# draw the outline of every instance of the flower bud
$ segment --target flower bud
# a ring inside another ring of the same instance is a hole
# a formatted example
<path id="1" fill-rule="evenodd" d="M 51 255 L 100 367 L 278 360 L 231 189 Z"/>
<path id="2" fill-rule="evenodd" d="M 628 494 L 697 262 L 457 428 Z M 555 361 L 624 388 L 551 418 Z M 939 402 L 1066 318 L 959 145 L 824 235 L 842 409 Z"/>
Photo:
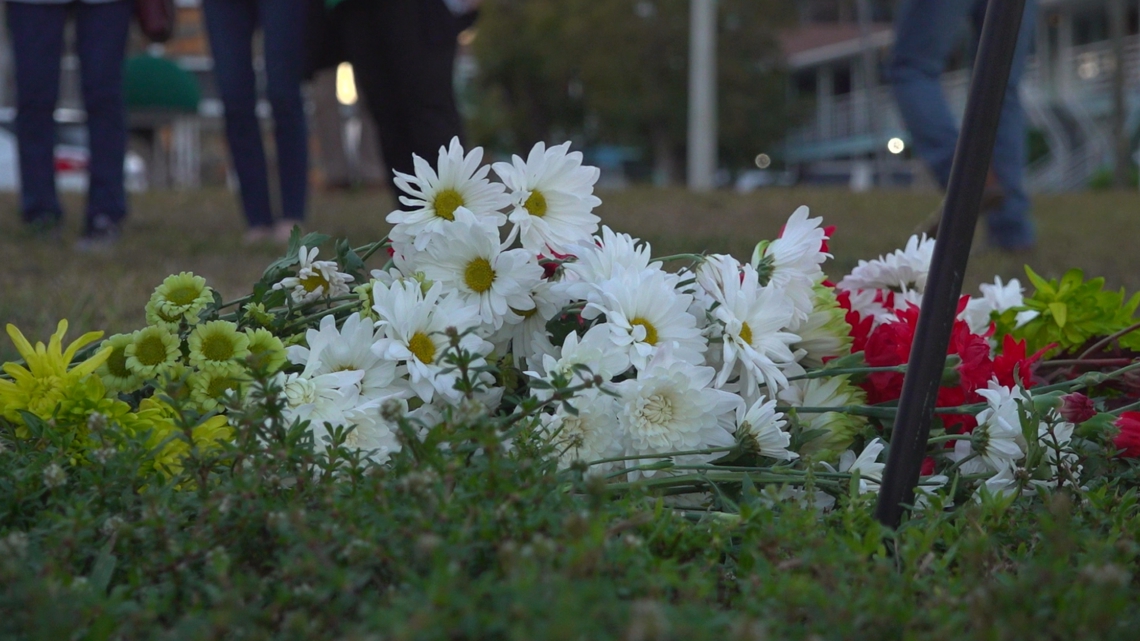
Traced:
<path id="1" fill-rule="evenodd" d="M 1096 413 L 1092 400 L 1082 393 L 1077 392 L 1061 396 L 1062 404 L 1059 410 L 1060 415 L 1067 421 L 1076 424 L 1082 423 L 1092 418 Z"/>
<path id="2" fill-rule="evenodd" d="M 1130 411 L 1124 413 L 1113 423 L 1119 430 L 1118 434 L 1114 437 L 1113 444 L 1117 449 L 1123 450 L 1119 455 L 1126 458 L 1140 458 L 1140 412 Z"/>

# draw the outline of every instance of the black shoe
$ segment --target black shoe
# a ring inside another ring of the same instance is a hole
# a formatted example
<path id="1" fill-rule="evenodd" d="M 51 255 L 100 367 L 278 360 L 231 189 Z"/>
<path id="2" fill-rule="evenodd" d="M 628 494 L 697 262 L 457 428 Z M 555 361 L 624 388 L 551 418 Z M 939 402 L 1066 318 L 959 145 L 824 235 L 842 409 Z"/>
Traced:
<path id="1" fill-rule="evenodd" d="M 88 221 L 87 227 L 80 238 L 74 246 L 75 250 L 84 253 L 94 253 L 108 251 L 116 244 L 121 234 L 120 227 L 118 223 L 103 215 L 98 215 Z"/>

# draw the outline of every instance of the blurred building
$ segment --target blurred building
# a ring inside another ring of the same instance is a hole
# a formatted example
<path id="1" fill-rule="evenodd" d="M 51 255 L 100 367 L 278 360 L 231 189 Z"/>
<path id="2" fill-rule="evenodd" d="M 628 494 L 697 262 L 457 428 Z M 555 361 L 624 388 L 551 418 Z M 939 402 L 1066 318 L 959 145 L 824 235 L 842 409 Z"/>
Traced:
<path id="1" fill-rule="evenodd" d="M 921 164 L 909 158 L 907 134 L 882 73 L 894 37 L 889 12 L 873 10 L 872 20 L 860 25 L 851 4 L 814 0 L 801 5 L 801 25 L 781 34 L 780 42 L 791 77 L 790 96 L 808 106 L 810 115 L 786 140 L 783 159 L 804 181 L 846 182 L 862 171 L 876 171 L 880 184 L 906 184 L 925 179 Z M 1067 190 L 1085 187 L 1093 173 L 1112 164 L 1111 138 L 1113 114 L 1112 86 L 1115 69 L 1108 0 L 1039 0 L 1039 18 L 1021 91 L 1030 126 L 1028 185 L 1035 191 Z M 1140 142 L 1140 0 L 1126 0 L 1123 50 L 1125 105 L 1125 132 L 1134 150 Z M 972 53 L 968 29 L 963 25 L 962 47 L 951 59 L 942 82 L 952 109 L 960 115 L 965 107 Z M 870 75 L 863 55 L 871 56 Z"/>

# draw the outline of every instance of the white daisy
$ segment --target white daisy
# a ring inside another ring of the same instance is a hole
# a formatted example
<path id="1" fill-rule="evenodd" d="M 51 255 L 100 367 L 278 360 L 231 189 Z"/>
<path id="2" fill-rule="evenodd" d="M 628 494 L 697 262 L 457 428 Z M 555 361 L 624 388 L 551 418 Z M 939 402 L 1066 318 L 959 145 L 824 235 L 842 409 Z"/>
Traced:
<path id="1" fill-rule="evenodd" d="M 791 440 L 790 434 L 783 430 L 787 423 L 783 414 L 775 410 L 776 401 L 761 398 L 745 411 L 743 403 L 738 407 L 736 432 L 738 440 L 743 438 L 753 441 L 758 452 L 763 456 L 780 460 L 790 460 L 798 457 L 797 453 L 788 450 Z"/>
<path id="2" fill-rule="evenodd" d="M 380 331 L 371 351 L 379 357 L 404 363 L 407 368 L 412 390 L 425 402 L 431 402 L 437 393 L 449 398 L 458 398 L 459 394 L 454 388 L 458 372 L 443 372 L 452 367 L 441 360 L 449 346 L 449 340 L 445 333 L 448 327 L 455 327 L 461 333 L 479 326 L 478 309 L 472 306 L 466 306 L 454 295 L 443 295 L 444 289 L 442 283 L 436 283 L 425 293 L 416 281 L 403 280 L 388 286 L 378 282 L 373 289 L 374 310 L 378 318 L 377 327 Z M 491 345 L 473 333 L 466 333 L 460 341 L 460 347 L 473 354 L 484 355 L 490 351 Z M 475 365 L 485 364 L 482 358 L 476 358 Z"/>
<path id="3" fill-rule="evenodd" d="M 332 426 L 348 428 L 342 447 L 366 453 L 368 459 L 378 464 L 386 463 L 392 454 L 402 449 L 394 426 L 389 424 L 381 415 L 381 399 L 374 399 L 367 402 L 358 404 L 345 412 L 343 422 Z M 326 424 L 310 424 L 310 429 L 313 433 L 316 452 L 326 451 L 327 441 L 332 435 Z M 406 414 L 407 404 L 404 399 L 398 399 Z"/>
<path id="4" fill-rule="evenodd" d="M 505 216 L 499 211 L 510 203 L 502 184 L 488 181 L 487 176 L 491 166 L 481 166 L 484 151 L 478 146 L 465 155 L 457 137 L 452 139 L 448 148 L 440 147 L 437 173 L 426 160 L 414 155 L 415 176 L 396 172 L 394 183 L 409 196 L 400 196 L 401 203 L 413 209 L 392 212 L 385 219 L 394 226 L 389 236 L 395 241 L 413 243 L 418 251 L 427 247 L 433 235 L 444 233 L 448 225 L 455 220 L 455 212 L 461 207 L 469 210 L 478 218 L 488 220 L 495 228 L 505 223 Z"/>
<path id="5" fill-rule="evenodd" d="M 932 238 L 924 236 L 911 236 L 905 248 L 871 261 L 860 260 L 856 268 L 839 282 L 838 288 L 851 291 L 880 289 L 901 292 L 913 291 L 919 294 L 924 292 L 935 242 Z"/>
<path id="6" fill-rule="evenodd" d="M 335 316 L 329 315 L 321 319 L 319 328 L 306 331 L 306 346 L 295 345 L 288 348 L 288 355 L 291 362 L 304 365 L 303 377 L 312 377 L 327 373 L 346 371 L 358 371 L 364 373 L 359 384 L 361 395 L 367 400 L 376 399 L 406 392 L 406 388 L 395 385 L 397 373 L 396 362 L 381 358 L 371 351 L 375 338 L 373 323 L 363 319 L 359 313 L 354 313 L 344 320 L 342 328 L 337 329 Z"/>
<path id="7" fill-rule="evenodd" d="M 501 250 L 497 229 L 481 224 L 465 209 L 457 209 L 455 220 L 447 234 L 437 237 L 429 246 L 419 265 L 427 279 L 443 284 L 445 288 L 454 292 L 464 303 L 476 306 L 482 322 L 494 330 L 500 328 L 509 314 L 521 315 L 535 308 L 536 303 L 529 294 L 543 277 L 543 271 L 530 251 L 525 249 Z"/>
<path id="8" fill-rule="evenodd" d="M 543 279 L 536 282 L 527 294 L 533 303 L 533 307 L 524 311 L 512 309 L 506 316 L 504 325 L 490 339 L 497 349 L 501 346 L 505 350 L 508 343 L 516 363 L 531 367 L 539 364 L 544 354 L 551 354 L 554 349 L 550 342 L 546 328 L 548 322 L 561 312 L 570 301 L 564 297 L 551 281 Z"/>
<path id="9" fill-rule="evenodd" d="M 296 304 L 305 304 L 326 297 L 344 296 L 350 292 L 347 283 L 354 281 L 353 276 L 339 272 L 336 261 L 315 261 L 319 251 L 316 247 L 310 249 L 301 245 L 298 256 L 300 262 L 297 275 L 285 278 L 273 286 L 273 290 L 291 290 L 290 295 Z"/>
<path id="10" fill-rule="evenodd" d="M 882 472 L 885 467 L 885 463 L 879 463 L 878 459 L 881 453 L 885 448 L 885 444 L 880 438 L 875 438 L 865 446 L 862 452 L 857 456 L 850 450 L 845 451 L 840 458 L 839 473 L 859 473 L 859 493 L 878 492 L 882 477 Z"/>
<path id="11" fill-rule="evenodd" d="M 593 193 L 593 187 L 600 174 L 598 168 L 582 165 L 582 153 L 569 151 L 570 142 L 547 149 L 544 143 L 539 142 L 532 149 L 525 162 L 518 156 L 512 156 L 512 163 L 494 163 L 493 168 L 510 192 L 513 208 L 508 219 L 519 227 L 519 239 L 524 247 L 539 253 L 548 249 L 564 253 L 568 245 L 580 243 L 589 238 L 598 228 L 599 217 L 590 212 L 602 202 Z"/>
<path id="12" fill-rule="evenodd" d="M 568 250 L 576 259 L 563 264 L 564 279 L 559 286 L 565 288 L 567 298 L 586 299 L 589 293 L 593 292 L 596 285 L 611 279 L 624 272 L 640 272 L 651 268 L 660 269 L 660 263 L 651 263 L 651 246 L 627 234 L 615 232 L 607 226 L 603 226 L 600 238 L 596 236 L 572 247 Z"/>
<path id="13" fill-rule="evenodd" d="M 626 455 L 660 454 L 716 447 L 731 446 L 734 442 L 729 426 L 737 408 L 742 402 L 738 396 L 710 387 L 715 372 L 712 368 L 697 366 L 661 354 L 637 373 L 639 377 L 621 382 L 617 386 L 621 396 L 618 411 L 618 419 Z M 717 455 L 685 455 L 677 458 L 678 462 L 707 462 Z M 628 463 L 631 467 L 651 461 L 643 459 Z M 641 472 L 648 477 L 653 472 Z M 636 478 L 640 475 L 635 471 L 632 476 Z"/>
<path id="14" fill-rule="evenodd" d="M 1009 388 L 998 385 L 994 379 L 987 389 L 977 389 L 978 394 L 986 399 L 988 407 L 976 416 L 978 425 L 972 433 L 974 440 L 960 440 L 955 442 L 955 448 L 949 456 L 953 461 L 960 461 L 975 453 L 977 457 L 963 463 L 960 468 L 963 474 L 975 474 L 1001 471 L 1004 466 L 1015 463 L 1024 458 L 1027 449 L 1022 428 L 1020 403 L 1029 402 L 1020 387 Z"/>
<path id="15" fill-rule="evenodd" d="M 759 272 L 761 282 L 766 286 L 770 284 L 783 291 L 793 304 L 796 318 L 805 319 L 812 309 L 811 288 L 824 277 L 821 265 L 831 255 L 822 251 L 823 242 L 828 239 L 821 226 L 822 218 L 808 218 L 809 209 L 802 205 L 789 218 L 779 238 L 765 245 L 758 245 L 752 256 L 752 266 Z"/>
<path id="16" fill-rule="evenodd" d="M 668 346 L 675 358 L 694 364 L 701 364 L 707 345 L 696 325 L 696 318 L 688 312 L 693 296 L 676 291 L 671 276 L 659 270 L 648 269 L 640 272 L 625 272 L 598 285 L 596 292 L 590 295 L 589 302 L 583 310 L 583 316 L 589 320 L 603 314 L 611 332 L 611 341 L 616 348 L 628 354 L 631 364 L 639 369 L 643 368 L 660 346 Z"/>
<path id="17" fill-rule="evenodd" d="M 286 421 L 291 422 L 296 419 L 309 422 L 309 430 L 313 431 L 327 423 L 335 425 L 346 425 L 346 414 L 355 407 L 359 396 L 358 386 L 365 373 L 361 371 L 343 371 L 310 376 L 298 374 L 278 374 L 286 404 L 284 415 Z"/>
<path id="18" fill-rule="evenodd" d="M 1000 314 L 1006 310 L 1023 306 L 1023 287 L 1015 277 L 1007 284 L 1003 283 L 1001 277 L 997 276 L 992 284 L 984 283 L 980 285 L 981 297 L 970 299 L 959 317 L 967 323 L 973 333 L 982 334 L 988 331 L 993 314 Z M 1020 327 L 1038 316 L 1038 312 L 1031 310 L 1025 310 L 1016 315 L 1015 327 Z"/>
<path id="19" fill-rule="evenodd" d="M 557 353 L 543 355 L 540 366 L 527 374 L 537 378 L 545 378 L 558 373 L 571 380 L 580 379 L 574 368 L 579 365 L 586 365 L 593 374 L 607 381 L 624 372 L 631 366 L 627 352 L 613 349 L 611 339 L 611 329 L 603 323 L 592 327 L 580 338 L 574 331 L 568 334 L 562 346 L 557 349 Z M 544 398 L 545 390 L 536 390 L 536 395 L 540 398 Z"/>
<path id="20" fill-rule="evenodd" d="M 774 394 L 787 384 L 787 378 L 780 367 L 794 362 L 796 358 L 788 346 L 799 340 L 799 336 L 781 330 L 792 321 L 793 309 L 788 300 L 776 288 L 759 286 L 757 271 L 750 264 L 739 268 L 724 260 L 721 264 L 726 273 L 721 277 L 723 292 L 723 303 L 713 310 L 713 315 L 724 327 L 722 339 L 723 362 L 717 380 L 717 386 L 722 388 L 733 374 L 741 376 L 743 389 L 749 394 L 761 383 L 767 386 L 770 394 Z"/>
<path id="21" fill-rule="evenodd" d="M 616 398 L 590 388 L 578 394 L 569 402 L 577 411 L 577 415 L 570 413 L 559 403 L 553 415 L 543 415 L 542 422 L 543 430 L 549 437 L 559 456 L 559 467 L 564 469 L 576 461 L 590 462 L 621 456 L 622 444 L 619 434 L 616 413 Z M 590 466 L 589 474 L 602 474 L 614 468 L 611 464 Z"/>

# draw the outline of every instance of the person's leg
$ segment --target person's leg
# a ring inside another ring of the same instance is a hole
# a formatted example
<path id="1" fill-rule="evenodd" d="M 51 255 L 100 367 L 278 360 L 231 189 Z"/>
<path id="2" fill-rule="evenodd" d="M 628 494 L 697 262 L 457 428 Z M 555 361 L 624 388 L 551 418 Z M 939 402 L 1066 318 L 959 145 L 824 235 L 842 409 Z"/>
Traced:
<path id="1" fill-rule="evenodd" d="M 305 62 L 304 49 L 297 44 L 304 41 L 308 5 L 296 0 L 258 0 L 259 13 L 263 29 L 268 98 L 272 108 L 283 217 L 286 221 L 299 222 L 304 219 L 308 186 L 308 144 L 306 118 L 301 90 Z"/>
<path id="2" fill-rule="evenodd" d="M 385 167 L 379 146 L 379 136 L 375 120 L 367 106 L 367 100 L 362 94 L 358 94 L 358 106 L 357 115 L 360 121 L 360 138 L 357 148 L 357 170 L 359 179 L 367 185 L 374 186 L 386 182 L 388 172 Z"/>
<path id="3" fill-rule="evenodd" d="M 67 6 L 6 2 L 6 12 L 13 48 L 17 110 L 15 122 L 21 184 L 21 209 L 23 220 L 28 223 L 55 225 L 63 215 L 56 189 L 54 161 L 55 131 L 54 112 L 58 98 L 64 26 L 67 16 Z"/>
<path id="4" fill-rule="evenodd" d="M 989 243 L 1003 249 L 1022 249 L 1032 247 L 1036 239 L 1035 229 L 1030 213 L 1030 203 L 1024 187 L 1024 175 L 1026 163 L 1026 132 L 1025 115 L 1021 105 L 1018 88 L 1024 68 L 1029 47 L 1035 33 L 1036 5 L 1035 0 L 1027 0 L 1018 43 L 1000 119 L 990 170 L 997 176 L 1005 196 L 1001 206 L 987 213 L 986 218 Z"/>
<path id="5" fill-rule="evenodd" d="M 238 177 L 243 208 L 249 227 L 269 228 L 273 222 L 270 203 L 265 154 L 262 142 L 260 124 L 256 114 L 257 84 L 252 62 L 252 42 L 257 23 L 257 7 L 254 0 L 203 0 L 203 8 L 214 65 L 214 76 L 225 108 L 225 128 L 233 166 Z"/>
<path id="6" fill-rule="evenodd" d="M 319 164 L 326 188 L 351 185 L 351 174 L 344 141 L 344 123 L 340 113 L 340 106 L 336 94 L 336 83 L 337 71 L 335 67 L 319 70 L 313 77 L 310 88 L 314 109 L 312 120 L 313 132 L 316 138 L 319 152 Z"/>
<path id="7" fill-rule="evenodd" d="M 889 77 L 900 112 L 912 139 L 911 143 L 917 155 L 924 160 L 941 186 L 946 187 L 957 141 L 958 126 L 948 107 L 941 85 L 941 76 L 952 48 L 960 38 L 975 0 L 905 0 L 898 8 L 895 26 L 895 42 L 889 65 Z"/>
<path id="8" fill-rule="evenodd" d="M 96 4 L 80 3 L 77 8 L 76 45 L 81 68 L 81 82 L 90 141 L 89 184 L 86 218 L 86 231 L 92 233 L 116 227 L 127 214 L 127 206 L 124 184 L 124 162 L 126 150 L 126 122 L 123 95 L 123 66 L 133 3 L 126 0 L 115 0 L 111 2 Z"/>

